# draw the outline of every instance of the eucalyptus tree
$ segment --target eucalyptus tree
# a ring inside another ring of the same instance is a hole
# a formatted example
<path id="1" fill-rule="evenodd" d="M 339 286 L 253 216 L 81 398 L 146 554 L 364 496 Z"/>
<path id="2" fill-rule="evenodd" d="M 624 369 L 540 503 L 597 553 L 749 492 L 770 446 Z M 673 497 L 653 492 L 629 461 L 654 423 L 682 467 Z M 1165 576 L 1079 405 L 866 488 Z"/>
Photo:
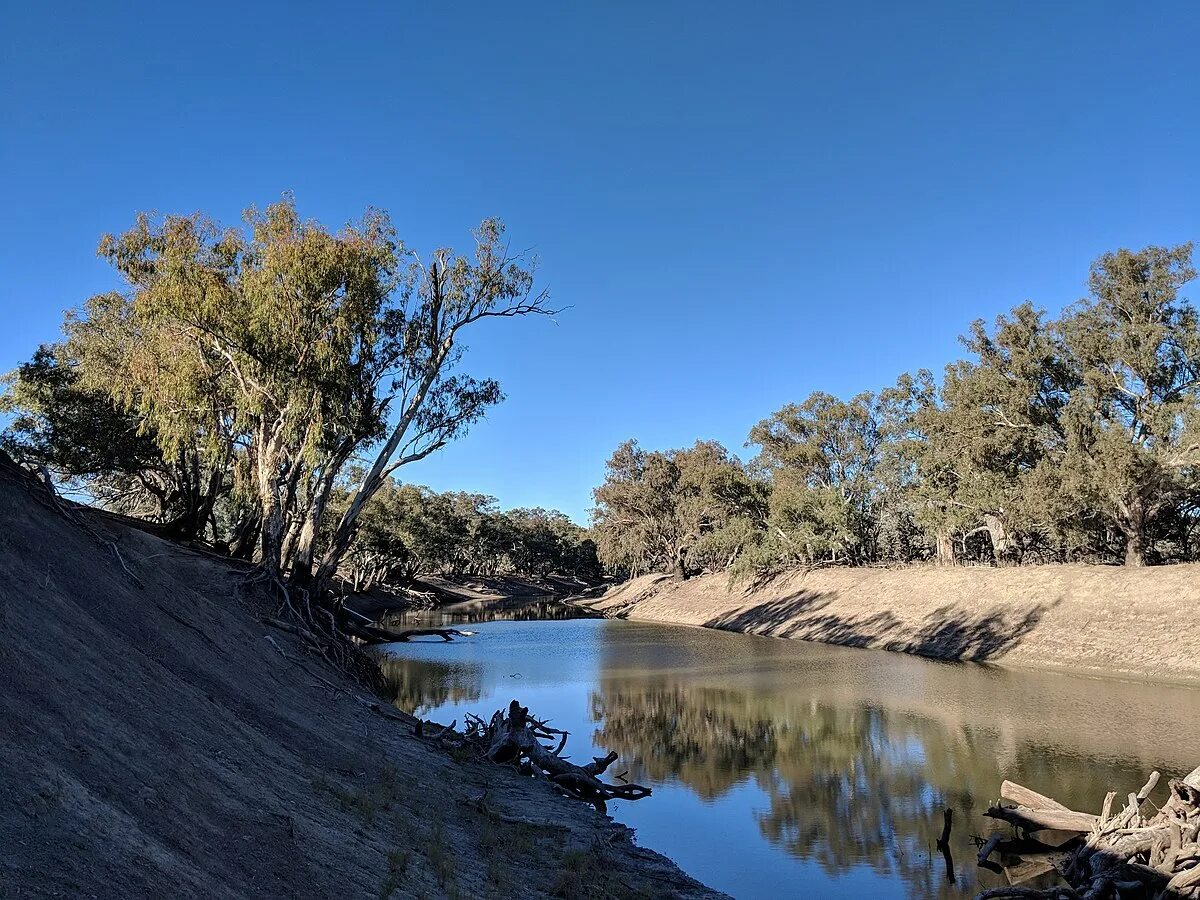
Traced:
<path id="1" fill-rule="evenodd" d="M 769 517 L 760 556 L 776 565 L 809 564 L 823 560 L 849 562 L 865 561 L 873 556 L 879 494 L 876 472 L 882 457 L 883 431 L 878 397 L 866 391 L 846 401 L 822 392 L 815 392 L 800 404 L 788 404 L 750 430 L 748 443 L 761 448 L 753 464 L 770 478 Z"/>
<path id="2" fill-rule="evenodd" d="M 485 319 L 554 314 L 547 290 L 535 291 L 533 273 L 520 256 L 510 254 L 501 222 L 488 218 L 475 233 L 476 247 L 470 260 L 447 249 L 438 250 L 427 265 L 412 262 L 399 290 L 399 302 L 391 309 L 388 320 L 403 326 L 396 330 L 396 352 L 386 368 L 388 382 L 377 394 L 376 412 L 381 420 L 395 414 L 365 476 L 357 485 L 317 567 L 315 579 L 319 586 L 328 582 L 351 543 L 361 509 L 398 468 L 427 456 L 460 435 L 503 395 L 494 380 L 477 381 L 454 371 L 464 351 L 460 339 L 463 330 Z"/>
<path id="3" fill-rule="evenodd" d="M 64 325 L 65 340 L 39 349 L 31 360 L 9 374 L 2 402 L 13 416 L 5 439 L 24 455 L 45 465 L 103 505 L 162 523 L 167 534 L 187 539 L 198 537 L 212 520 L 215 502 L 229 491 L 226 467 L 233 449 L 233 436 L 223 428 L 219 411 L 220 392 L 203 372 L 192 373 L 190 395 L 178 401 L 188 411 L 181 416 L 154 417 L 136 403 L 132 376 L 153 378 L 177 371 L 180 353 L 170 336 L 142 331 L 133 320 L 130 300 L 115 292 L 91 297 L 80 314 L 68 313 Z"/>
<path id="4" fill-rule="evenodd" d="M 169 456 L 190 435 L 224 447 L 236 487 L 253 500 L 260 531 L 259 562 L 272 578 L 286 573 L 303 586 L 312 582 L 317 538 L 333 488 L 347 465 L 363 452 L 374 456 L 326 539 L 313 586 L 326 587 L 348 550 L 366 503 L 398 468 L 425 457 L 462 433 L 502 396 L 497 383 L 458 374 L 461 329 L 486 318 L 551 313 L 546 292 L 533 294 L 533 275 L 503 244 L 503 225 L 487 219 L 477 232 L 473 259 L 440 249 L 426 267 L 398 240 L 386 215 L 374 210 L 337 233 L 300 218 L 290 197 L 261 211 L 248 210 L 245 229 L 223 229 L 200 215 L 169 216 L 157 222 L 144 215 L 124 234 L 104 238 L 100 251 L 126 280 L 130 290 L 113 298 L 136 341 L 116 341 L 120 364 L 108 388 L 125 409 L 134 410 Z"/>
<path id="5" fill-rule="evenodd" d="M 1124 538 L 1126 565 L 1144 566 L 1155 527 L 1200 497 L 1200 326 L 1196 308 L 1179 295 L 1180 288 L 1196 277 L 1191 243 L 1172 247 L 1147 247 L 1139 251 L 1121 250 L 1101 256 L 1091 267 L 1088 296 L 1069 309 L 1059 325 L 1060 335 L 1079 380 L 1064 411 L 1066 443 L 1062 469 L 1070 490 L 1088 501 Z"/>
<path id="6" fill-rule="evenodd" d="M 601 560 L 612 569 L 633 574 L 669 570 L 682 580 L 698 568 L 727 568 L 756 537 L 764 514 L 763 488 L 751 479 L 743 464 L 716 441 L 698 441 L 693 447 L 662 452 L 645 451 L 632 440 L 620 444 L 607 464 L 605 482 L 594 491 L 593 530 Z"/>
<path id="7" fill-rule="evenodd" d="M 599 577 L 601 573 L 595 544 L 589 530 L 578 525 L 561 511 L 539 507 L 531 509 L 516 509 L 507 511 L 504 516 L 512 528 L 515 538 L 510 556 L 511 563 L 517 572 L 539 575 L 562 574 L 589 579 Z"/>
<path id="8" fill-rule="evenodd" d="M 1056 534 L 1078 505 L 1061 490 L 1060 466 L 1065 443 L 1061 415 L 1076 379 L 1052 330 L 1041 312 L 1026 303 L 997 319 L 991 333 L 982 321 L 976 321 L 962 341 L 974 358 L 949 364 L 940 387 L 927 371 L 904 377 L 885 396 L 905 412 L 896 418 L 904 435 L 895 448 L 914 466 L 909 491 L 916 520 L 935 534 L 938 560 L 946 563 L 955 559 L 954 542 L 964 543 L 969 536 L 985 532 L 995 561 L 1016 561 L 1036 534 Z"/>
<path id="9" fill-rule="evenodd" d="M 992 334 L 977 320 L 963 343 L 975 358 L 949 365 L 943 383 L 942 427 L 935 440 L 944 440 L 951 455 L 957 448 L 958 466 L 952 500 L 969 518 L 967 534 L 986 532 L 996 561 L 1017 561 L 1027 540 L 1040 533 L 1062 538 L 1061 524 L 1082 513 L 1076 500 L 1061 489 L 1061 463 L 1065 445 L 1062 412 L 1078 380 L 1044 314 L 1026 303 L 997 318 Z"/>
<path id="10" fill-rule="evenodd" d="M 424 573 L 451 576 L 487 576 L 511 574 L 538 576 L 561 574 L 596 577 L 600 566 L 589 534 L 560 511 L 537 508 L 500 511 L 495 497 L 469 492 L 439 492 L 389 479 L 366 504 L 342 568 L 351 588 L 360 591 L 387 580 L 409 581 Z M 321 546 L 344 512 L 353 492 L 341 484 L 333 492 L 318 542 Z M 348 482 L 361 481 L 362 472 L 349 472 Z"/>
<path id="11" fill-rule="evenodd" d="M 276 578 L 284 568 L 289 517 L 301 518 L 326 497 L 338 470 L 356 446 L 378 434 L 382 424 L 369 379 L 385 372 L 392 339 L 387 303 L 400 250 L 385 216 L 374 212 L 336 236 L 319 225 L 301 221 L 290 197 L 261 211 L 247 212 L 247 231 L 223 230 L 200 215 L 170 216 L 156 223 L 143 214 L 125 234 L 104 237 L 99 251 L 129 283 L 127 315 L 140 340 L 123 348 L 125 378 L 112 385 L 121 402 L 143 415 L 166 448 L 199 429 L 206 434 L 234 434 L 245 458 L 246 488 L 254 498 L 261 524 L 259 558 L 263 569 Z"/>
<path id="12" fill-rule="evenodd" d="M 676 529 L 675 514 L 675 490 L 678 480 L 678 471 L 666 454 L 646 451 L 631 439 L 620 444 L 607 462 L 605 481 L 592 492 L 595 502 L 592 518 L 601 560 L 611 569 L 635 576 L 654 571 L 666 571 L 673 565 Z"/>
<path id="13" fill-rule="evenodd" d="M 91 363 L 76 340 L 39 347 L 32 358 L 5 377 L 0 397 L 0 411 L 12 417 L 0 443 L 16 456 L 43 467 L 64 481 L 69 490 L 81 492 L 103 507 L 161 523 L 166 534 L 184 539 L 194 539 L 206 528 L 216 501 L 227 487 L 223 472 L 206 464 L 194 441 L 167 458 L 152 434 L 148 433 L 137 415 L 116 405 L 108 393 L 86 387 L 82 370 Z"/>

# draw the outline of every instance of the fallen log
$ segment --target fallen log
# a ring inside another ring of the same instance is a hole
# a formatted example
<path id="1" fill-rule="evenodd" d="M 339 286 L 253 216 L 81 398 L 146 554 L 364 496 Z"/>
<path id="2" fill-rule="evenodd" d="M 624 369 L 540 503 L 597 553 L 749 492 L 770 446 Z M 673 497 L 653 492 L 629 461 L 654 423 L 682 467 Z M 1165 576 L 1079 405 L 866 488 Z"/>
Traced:
<path id="1" fill-rule="evenodd" d="M 456 637 L 466 637 L 473 636 L 474 632 L 448 628 L 416 628 L 397 631 L 374 625 L 367 625 L 349 619 L 343 626 L 345 631 L 365 644 L 372 645 L 391 643 L 406 642 L 415 637 L 436 636 L 447 642 L 451 641 Z"/>
<path id="2" fill-rule="evenodd" d="M 1014 782 L 1006 780 L 1002 784 L 1000 794 L 1001 798 L 1028 808 L 1058 810 L 1069 810 L 1066 806 L 1052 799 Z"/>
<path id="3" fill-rule="evenodd" d="M 1048 829 L 1089 833 L 1096 824 L 1099 818 L 1095 815 L 1073 811 L 1064 807 L 1041 809 L 1022 806 L 1010 807 L 996 805 L 989 808 L 983 815 L 1003 820 L 1029 831 Z"/>
<path id="4" fill-rule="evenodd" d="M 453 738 L 455 746 L 472 748 L 493 763 L 515 766 L 520 772 L 548 779 L 565 794 L 590 803 L 604 813 L 610 800 L 638 800 L 651 795 L 651 788 L 636 784 L 609 784 L 599 778 L 617 758 L 617 752 L 612 752 L 583 766 L 576 765 L 562 756 L 569 732 L 551 728 L 548 724 L 529 715 L 528 708 L 513 700 L 506 711 L 496 711 L 488 722 L 476 716 L 468 715 L 466 732 Z"/>
<path id="5" fill-rule="evenodd" d="M 1184 778 L 1169 781 L 1170 794 L 1159 808 L 1150 799 L 1160 780 L 1159 772 L 1152 773 L 1138 792 L 1128 792 L 1126 806 L 1114 813 L 1115 792 L 1108 793 L 1098 816 L 1075 811 L 1031 789 L 1006 781 L 1001 788 L 1002 799 L 1020 804 L 1016 806 L 992 805 L 984 815 L 1006 821 L 1030 833 L 1052 828 L 1074 831 L 1078 836 L 1064 857 L 1056 858 L 1055 866 L 1070 887 L 993 889 L 978 895 L 982 898 L 1018 897 L 1051 898 L 1067 895 L 1085 898 L 1119 897 L 1123 900 L 1200 900 L 1200 766 Z M 997 845 L 990 840 L 980 861 L 983 866 Z"/>

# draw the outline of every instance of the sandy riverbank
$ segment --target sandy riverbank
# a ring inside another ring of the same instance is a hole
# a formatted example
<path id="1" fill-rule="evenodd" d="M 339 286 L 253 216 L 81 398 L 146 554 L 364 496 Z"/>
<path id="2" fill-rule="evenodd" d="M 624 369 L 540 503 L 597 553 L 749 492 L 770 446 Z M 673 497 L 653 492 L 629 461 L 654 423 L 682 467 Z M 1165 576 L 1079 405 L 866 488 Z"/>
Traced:
<path id="1" fill-rule="evenodd" d="M 1090 566 L 1055 566 L 1008 568 L 825 569 L 779 577 L 759 586 L 731 585 L 726 575 L 704 575 L 680 583 L 660 575 L 643 576 L 613 587 L 598 598 L 579 602 L 606 615 L 639 620 L 709 627 L 770 636 L 911 653 L 937 659 L 971 660 L 1170 681 L 1200 682 L 1200 640 L 1193 633 L 1200 616 L 1200 564 L 1138 569 Z"/>

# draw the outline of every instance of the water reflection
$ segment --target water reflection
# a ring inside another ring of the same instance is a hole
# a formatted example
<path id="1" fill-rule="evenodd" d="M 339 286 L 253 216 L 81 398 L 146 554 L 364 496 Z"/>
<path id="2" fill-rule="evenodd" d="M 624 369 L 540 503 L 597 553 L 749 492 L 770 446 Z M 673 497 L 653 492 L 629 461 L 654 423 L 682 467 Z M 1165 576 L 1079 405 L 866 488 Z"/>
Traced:
<path id="1" fill-rule="evenodd" d="M 479 700 L 482 695 L 482 670 L 479 666 L 465 665 L 449 665 L 435 661 L 406 658 L 392 655 L 384 657 L 380 661 L 388 691 L 393 694 L 393 701 L 397 707 L 417 715 L 425 715 L 450 703 L 461 703 Z"/>
<path id="2" fill-rule="evenodd" d="M 395 612 L 384 617 L 380 623 L 387 627 L 400 628 L 470 624 L 495 621 L 557 621 L 588 618 L 599 618 L 597 614 L 564 603 L 551 595 L 507 598 L 499 601 L 495 600 L 466 601 L 443 606 L 436 609 Z"/>
<path id="3" fill-rule="evenodd" d="M 705 631 L 608 621 L 481 625 L 477 643 L 404 648 L 409 703 L 449 720 L 463 708 L 486 712 L 516 696 L 574 732 L 570 746 L 577 757 L 591 751 L 580 738 L 590 736 L 594 751 L 617 750 L 630 779 L 656 786 L 653 799 L 615 808 L 616 816 L 639 829 L 642 843 L 666 853 L 702 880 L 739 896 L 863 896 L 962 897 L 1006 879 L 975 868 L 973 837 L 988 830 L 980 814 L 1005 777 L 1053 790 L 1063 801 L 1094 808 L 1107 790 L 1136 790 L 1152 766 L 1174 776 L 1190 770 L 1200 733 L 1196 715 L 1180 716 L 1180 710 L 1200 711 L 1200 691 L 933 662 L 873 651 L 859 651 Z M 953 884 L 934 845 L 946 806 L 956 810 L 951 848 L 960 869 Z M 440 680 L 471 686 L 457 697 Z"/>

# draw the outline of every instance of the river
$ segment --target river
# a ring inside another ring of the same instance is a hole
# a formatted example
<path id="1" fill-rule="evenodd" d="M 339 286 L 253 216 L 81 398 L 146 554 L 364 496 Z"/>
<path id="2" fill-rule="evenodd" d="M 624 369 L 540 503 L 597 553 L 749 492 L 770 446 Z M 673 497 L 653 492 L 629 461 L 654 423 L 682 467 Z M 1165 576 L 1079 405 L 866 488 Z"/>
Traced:
<path id="1" fill-rule="evenodd" d="M 982 814 L 1005 777 L 1050 794 L 1072 807 L 1095 811 L 1108 790 L 1137 791 L 1152 768 L 1177 778 L 1200 762 L 1200 689 L 967 664 L 941 663 L 877 650 L 859 650 L 683 627 L 575 617 L 558 604 L 523 602 L 498 613 L 499 621 L 474 609 L 398 617 L 394 625 L 473 622 L 474 638 L 390 645 L 387 671 L 397 688 L 397 706 L 444 724 L 468 711 L 487 717 L 514 698 L 571 735 L 566 751 L 577 761 L 615 749 L 621 756 L 610 772 L 653 787 L 653 797 L 633 803 L 613 802 L 609 813 L 637 830 L 639 843 L 668 855 L 691 875 L 736 897 L 970 897 L 983 887 L 1007 884 L 1007 875 L 976 868 L 976 840 L 994 827 Z M 946 807 L 954 809 L 953 874 L 934 845 Z"/>

